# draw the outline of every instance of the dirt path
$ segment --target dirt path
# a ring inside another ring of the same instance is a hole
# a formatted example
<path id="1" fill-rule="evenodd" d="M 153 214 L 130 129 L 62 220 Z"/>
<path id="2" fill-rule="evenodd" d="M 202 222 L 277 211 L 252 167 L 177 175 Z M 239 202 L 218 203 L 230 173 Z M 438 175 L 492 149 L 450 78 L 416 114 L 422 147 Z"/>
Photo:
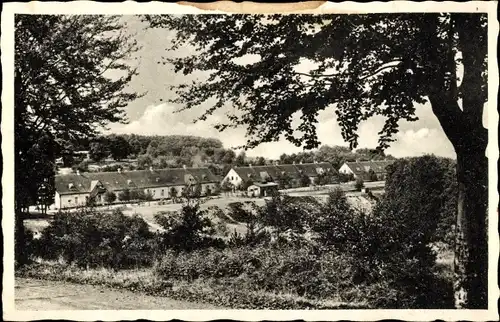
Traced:
<path id="1" fill-rule="evenodd" d="M 208 304 L 175 300 L 164 297 L 159 297 L 144 295 L 124 290 L 114 290 L 110 288 L 61 282 L 20 278 L 16 278 L 15 293 L 15 300 L 16 310 L 36 310 L 123 310 L 174 310 L 179 309 L 183 310 L 196 309 L 224 309 Z"/>

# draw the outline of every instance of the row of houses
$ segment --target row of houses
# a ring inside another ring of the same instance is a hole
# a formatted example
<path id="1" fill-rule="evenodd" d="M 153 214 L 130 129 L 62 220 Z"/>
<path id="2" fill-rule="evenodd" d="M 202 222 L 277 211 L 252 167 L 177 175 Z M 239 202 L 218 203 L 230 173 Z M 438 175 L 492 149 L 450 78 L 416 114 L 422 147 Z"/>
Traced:
<path id="1" fill-rule="evenodd" d="M 301 164 L 279 164 L 260 166 L 233 167 L 222 180 L 219 176 L 215 175 L 207 168 L 174 168 L 131 171 L 103 172 L 56 175 L 55 180 L 56 193 L 55 198 L 55 205 L 57 209 L 86 205 L 90 199 L 99 204 L 105 202 L 104 197 L 108 191 L 118 195 L 124 191 L 142 191 L 155 201 L 179 196 L 187 189 L 198 185 L 201 195 L 210 194 L 218 190 L 219 184 L 230 183 L 232 187 L 238 188 L 245 184 L 248 194 L 252 196 L 265 196 L 278 189 L 278 181 L 285 176 L 292 182 L 291 186 L 304 186 L 304 181 L 312 183 L 320 176 L 337 173 L 331 164 L 326 162 Z M 379 180 L 385 180 L 385 169 L 392 161 L 371 161 L 369 162 L 347 162 L 339 169 L 339 173 L 351 175 L 355 178 L 364 178 L 367 173 L 375 174 Z"/>
<path id="2" fill-rule="evenodd" d="M 58 209 L 86 205 L 91 198 L 96 204 L 105 203 L 104 199 L 107 192 L 113 192 L 116 196 L 125 191 L 140 191 L 149 196 L 154 200 L 160 200 L 180 196 L 187 189 L 199 185 L 201 195 L 205 195 L 210 194 L 217 190 L 217 187 L 220 182 L 220 177 L 216 176 L 207 168 L 185 168 L 154 169 L 134 171 L 100 172 L 94 173 L 90 172 L 60 175 L 56 175 L 55 180 L 55 207 Z"/>
<path id="3" fill-rule="evenodd" d="M 291 164 L 278 165 L 280 164 L 259 166 L 233 167 L 222 180 L 222 185 L 226 182 L 230 183 L 233 187 L 237 187 L 246 186 L 248 182 L 252 182 L 247 188 L 250 195 L 267 195 L 268 191 L 277 189 L 278 185 L 277 182 L 280 177 L 288 177 L 291 184 L 294 187 L 303 185 L 301 178 L 304 177 L 308 178 L 308 182 L 314 182 L 317 177 L 326 174 L 333 174 L 335 171 L 332 165 L 326 161 L 321 163 Z"/>

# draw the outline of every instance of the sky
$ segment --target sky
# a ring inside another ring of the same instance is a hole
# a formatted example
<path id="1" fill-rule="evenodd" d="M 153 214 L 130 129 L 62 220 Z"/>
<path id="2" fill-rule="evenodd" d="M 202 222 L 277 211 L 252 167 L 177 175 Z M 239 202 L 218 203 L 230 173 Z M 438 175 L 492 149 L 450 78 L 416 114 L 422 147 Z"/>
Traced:
<path id="1" fill-rule="evenodd" d="M 138 68 L 138 74 L 130 83 L 130 89 L 144 94 L 144 96 L 132 102 L 125 108 L 129 120 L 129 124 L 109 124 L 107 133 L 131 133 L 149 135 L 190 135 L 219 138 L 227 149 L 246 143 L 244 128 L 232 129 L 220 132 L 214 129 L 214 123 L 223 119 L 223 111 L 216 111 L 213 116 L 205 121 L 193 123 L 194 119 L 202 114 L 204 110 L 210 106 L 210 102 L 196 110 L 191 110 L 175 113 L 179 107 L 166 102 L 176 96 L 169 86 L 190 82 L 199 75 L 174 74 L 173 67 L 162 62 L 162 58 L 186 55 L 192 53 L 193 49 L 187 45 L 174 52 L 166 50 L 175 34 L 170 30 L 148 29 L 135 17 L 127 17 L 125 19 L 127 29 L 141 47 L 131 60 Z M 396 157 L 417 156 L 427 154 L 456 158 L 453 147 L 443 132 L 437 119 L 432 112 L 429 104 L 423 104 L 416 107 L 418 120 L 414 122 L 399 121 L 400 131 L 395 137 L 397 139 L 386 152 Z M 317 131 L 320 142 L 327 145 L 348 145 L 343 141 L 333 108 L 319 112 Z M 262 144 L 251 150 L 246 151 L 247 156 L 261 156 L 274 159 L 285 153 L 289 154 L 299 152 L 304 150 L 284 141 Z M 359 128 L 359 148 L 375 148 L 378 140 L 378 133 L 382 128 L 384 121 L 383 117 L 374 117 L 362 123 Z M 300 69 L 305 70 L 312 68 L 305 63 Z"/>

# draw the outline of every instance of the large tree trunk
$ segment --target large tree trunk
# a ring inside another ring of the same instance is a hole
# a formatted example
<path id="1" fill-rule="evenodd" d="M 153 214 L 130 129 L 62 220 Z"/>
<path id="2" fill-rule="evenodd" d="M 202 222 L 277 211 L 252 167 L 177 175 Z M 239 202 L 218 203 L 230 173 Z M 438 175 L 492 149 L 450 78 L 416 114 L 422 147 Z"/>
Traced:
<path id="1" fill-rule="evenodd" d="M 477 14 L 451 14 L 450 37 L 456 32 L 458 36 L 457 48 L 462 54 L 462 63 L 464 72 L 460 89 L 462 101 L 462 107 L 458 103 L 459 97 L 455 75 L 456 65 L 454 54 L 455 42 L 449 37 L 448 53 L 433 52 L 432 60 L 439 63 L 435 68 L 433 89 L 429 96 L 432 108 L 447 136 L 453 145 L 457 155 L 458 206 L 456 221 L 456 231 L 454 273 L 455 306 L 458 308 L 487 309 L 488 265 L 487 211 L 488 205 L 488 162 L 485 154 L 488 141 L 488 131 L 483 127 L 482 116 L 487 96 L 484 74 L 487 49 L 487 32 L 481 16 Z M 436 49 L 440 41 L 436 38 Z"/>
<path id="2" fill-rule="evenodd" d="M 485 153 L 488 140 L 486 131 L 482 125 L 472 121 L 460 109 L 456 101 L 449 100 L 444 96 L 430 96 L 433 110 L 442 125 L 443 129 L 454 146 L 457 156 L 458 207 L 457 212 L 454 269 L 454 280 L 455 304 L 457 308 L 482 309 L 487 308 L 488 270 L 488 247 L 487 224 L 488 196 L 488 163 Z"/>
<path id="3" fill-rule="evenodd" d="M 456 226 L 456 238 L 454 268 L 455 307 L 459 308 L 482 309 L 487 308 L 488 268 L 487 218 L 488 200 L 488 166 L 485 154 L 485 146 L 471 142 L 469 147 L 457 151 L 457 175 L 459 191 L 458 200 L 458 208 Z"/>

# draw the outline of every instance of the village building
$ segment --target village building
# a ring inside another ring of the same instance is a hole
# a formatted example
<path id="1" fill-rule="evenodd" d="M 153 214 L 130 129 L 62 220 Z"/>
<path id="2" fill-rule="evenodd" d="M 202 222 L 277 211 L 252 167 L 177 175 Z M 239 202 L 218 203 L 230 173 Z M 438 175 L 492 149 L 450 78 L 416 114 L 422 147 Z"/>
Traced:
<path id="1" fill-rule="evenodd" d="M 271 196 L 274 192 L 278 191 L 278 184 L 277 184 L 273 182 L 269 182 L 267 183 L 255 183 L 249 186 L 247 190 L 247 193 L 249 197 L 264 197 Z"/>
<path id="2" fill-rule="evenodd" d="M 364 180 L 371 180 L 371 177 L 373 174 L 376 180 L 386 180 L 386 167 L 394 162 L 390 160 L 382 160 L 380 161 L 367 161 L 345 162 L 339 170 L 339 173 L 348 174 L 346 175 L 352 174 L 355 179 L 360 178 Z"/>
<path id="3" fill-rule="evenodd" d="M 334 173 L 334 169 L 330 163 L 326 162 L 319 163 L 295 164 L 286 164 L 282 165 L 276 164 L 272 165 L 258 166 L 234 167 L 230 169 L 220 184 L 227 182 L 236 188 L 240 187 L 245 183 L 258 183 L 277 182 L 281 176 L 288 176 L 291 180 L 293 186 L 300 186 L 301 176 L 307 176 L 312 183 L 316 177 L 326 173 Z"/>
<path id="4" fill-rule="evenodd" d="M 121 192 L 127 191 L 140 191 L 149 196 L 153 200 L 158 200 L 181 196 L 186 189 L 192 189 L 199 185 L 201 195 L 208 195 L 216 192 L 220 178 L 215 175 L 207 168 L 185 168 L 158 169 L 154 169 L 134 171 L 125 171 L 119 170 L 115 172 L 80 173 L 76 173 L 55 176 L 55 205 L 56 209 L 61 209 L 86 205 L 91 197 L 96 204 L 101 204 L 105 203 L 104 195 L 108 192 L 114 192 L 119 199 Z"/>

